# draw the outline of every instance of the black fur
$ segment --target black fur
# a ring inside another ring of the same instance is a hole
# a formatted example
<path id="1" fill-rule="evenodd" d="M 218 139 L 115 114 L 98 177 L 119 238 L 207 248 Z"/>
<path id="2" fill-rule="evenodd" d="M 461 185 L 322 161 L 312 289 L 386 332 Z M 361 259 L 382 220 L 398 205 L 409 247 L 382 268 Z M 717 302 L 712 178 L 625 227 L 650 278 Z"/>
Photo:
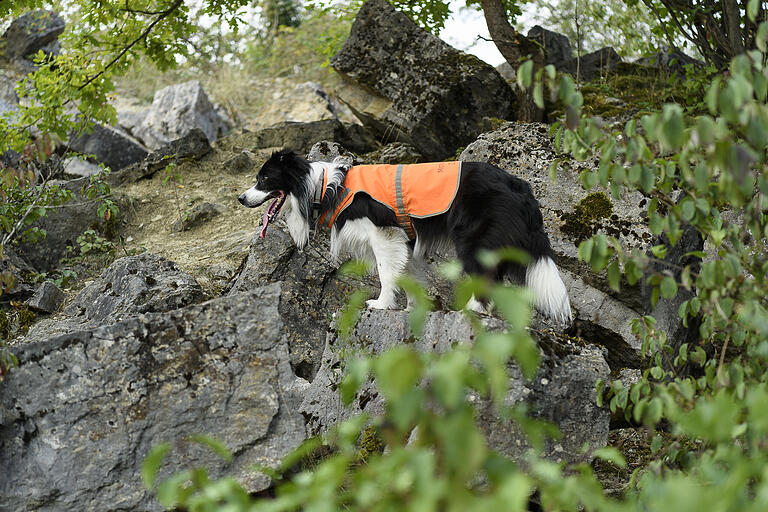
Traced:
<path id="1" fill-rule="evenodd" d="M 481 265 L 476 256 L 478 249 L 492 250 L 507 247 L 515 247 L 529 253 L 532 262 L 545 257 L 552 257 L 552 251 L 538 204 L 528 183 L 491 164 L 480 162 L 463 162 L 460 183 L 456 198 L 448 211 L 440 215 L 421 219 L 413 218 L 413 225 L 418 237 L 425 241 L 448 238 L 454 245 L 459 259 L 468 273 L 489 273 Z M 308 219 L 312 204 L 312 190 L 307 190 L 307 178 L 311 168 L 310 163 L 289 150 L 283 150 L 273 154 L 259 171 L 257 183 L 260 190 L 280 190 L 298 197 L 302 215 Z M 358 193 L 353 201 L 335 220 L 335 227 L 340 230 L 347 221 L 365 217 L 379 227 L 398 226 L 394 212 L 364 193 Z M 492 271 L 490 277 L 500 279 L 506 274 L 521 283 L 525 278 L 525 266 L 514 263 L 505 263 Z M 321 211 L 332 210 L 338 204 L 340 187 L 328 186 L 320 207 Z"/>

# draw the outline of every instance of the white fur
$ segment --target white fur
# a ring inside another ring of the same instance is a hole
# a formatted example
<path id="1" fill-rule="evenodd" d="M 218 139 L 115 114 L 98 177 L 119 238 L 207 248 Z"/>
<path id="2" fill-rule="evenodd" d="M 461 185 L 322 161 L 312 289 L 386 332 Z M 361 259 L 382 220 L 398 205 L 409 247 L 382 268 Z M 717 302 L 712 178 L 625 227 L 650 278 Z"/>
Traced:
<path id="1" fill-rule="evenodd" d="M 265 192 L 257 189 L 255 185 L 244 192 L 241 197 L 243 199 L 242 204 L 248 207 L 253 207 L 261 204 L 267 200 L 270 196 L 271 192 Z"/>
<path id="2" fill-rule="evenodd" d="M 299 207 L 299 200 L 291 193 L 286 202 L 288 209 L 285 218 L 288 230 L 296 245 L 299 250 L 303 250 L 309 240 L 310 226 L 306 219 L 301 215 Z"/>
<path id="3" fill-rule="evenodd" d="M 534 304 L 538 310 L 556 321 L 564 323 L 571 321 L 572 317 L 570 304 L 566 288 L 561 278 L 558 270 L 553 260 L 546 256 L 529 265 L 526 272 L 526 285 L 534 292 Z"/>
<path id="4" fill-rule="evenodd" d="M 392 227 L 377 227 L 367 218 L 348 220 L 340 230 L 333 229 L 331 236 L 331 253 L 336 258 L 340 258 L 342 254 L 347 254 L 355 258 L 375 260 L 381 286 L 381 292 L 377 299 L 367 301 L 368 307 L 375 309 L 391 309 L 396 306 L 395 297 L 397 289 L 397 281 L 404 273 L 409 260 L 408 237 L 403 229 Z"/>

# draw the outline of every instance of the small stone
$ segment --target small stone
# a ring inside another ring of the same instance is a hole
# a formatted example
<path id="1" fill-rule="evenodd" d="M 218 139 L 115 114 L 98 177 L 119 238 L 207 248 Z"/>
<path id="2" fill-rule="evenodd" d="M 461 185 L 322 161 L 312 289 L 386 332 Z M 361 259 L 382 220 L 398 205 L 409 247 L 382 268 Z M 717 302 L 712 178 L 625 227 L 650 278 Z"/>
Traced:
<path id="1" fill-rule="evenodd" d="M 195 207 L 172 225 L 172 231 L 177 232 L 185 231 L 204 223 L 226 211 L 225 205 L 210 203 L 204 203 Z"/>
<path id="2" fill-rule="evenodd" d="M 226 172 L 230 174 L 240 174 L 248 172 L 252 170 L 254 165 L 255 155 L 249 151 L 243 151 L 224 162 L 223 167 Z"/>
<path id="3" fill-rule="evenodd" d="M 37 290 L 27 303 L 30 308 L 43 313 L 50 314 L 58 310 L 65 298 L 66 294 L 51 282 L 46 281 Z"/>

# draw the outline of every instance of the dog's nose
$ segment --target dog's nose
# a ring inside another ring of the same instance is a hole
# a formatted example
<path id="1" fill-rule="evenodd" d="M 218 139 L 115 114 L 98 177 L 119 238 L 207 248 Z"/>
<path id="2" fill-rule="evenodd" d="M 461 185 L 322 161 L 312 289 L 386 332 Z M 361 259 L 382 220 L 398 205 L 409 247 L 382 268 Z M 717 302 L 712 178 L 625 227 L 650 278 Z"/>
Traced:
<path id="1" fill-rule="evenodd" d="M 238 197 L 238 201 L 242 204 L 245 205 L 245 192 Z"/>

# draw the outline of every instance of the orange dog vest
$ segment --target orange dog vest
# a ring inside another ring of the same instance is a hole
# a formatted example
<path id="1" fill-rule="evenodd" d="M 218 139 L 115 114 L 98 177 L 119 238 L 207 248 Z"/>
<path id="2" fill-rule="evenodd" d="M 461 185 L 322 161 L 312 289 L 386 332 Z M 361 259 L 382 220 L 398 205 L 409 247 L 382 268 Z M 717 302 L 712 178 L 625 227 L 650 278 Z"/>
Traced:
<path id="1" fill-rule="evenodd" d="M 450 207 L 457 193 L 461 169 L 461 162 L 438 162 L 432 163 L 401 165 L 363 165 L 350 168 L 345 179 L 338 206 L 332 211 L 325 211 L 320 218 L 318 223 L 331 227 L 340 213 L 350 205 L 357 193 L 364 192 L 378 202 L 389 208 L 395 213 L 398 223 L 412 239 L 416 236 L 410 219 L 415 218 L 424 218 L 445 213 Z M 324 177 L 323 188 L 326 181 Z"/>

